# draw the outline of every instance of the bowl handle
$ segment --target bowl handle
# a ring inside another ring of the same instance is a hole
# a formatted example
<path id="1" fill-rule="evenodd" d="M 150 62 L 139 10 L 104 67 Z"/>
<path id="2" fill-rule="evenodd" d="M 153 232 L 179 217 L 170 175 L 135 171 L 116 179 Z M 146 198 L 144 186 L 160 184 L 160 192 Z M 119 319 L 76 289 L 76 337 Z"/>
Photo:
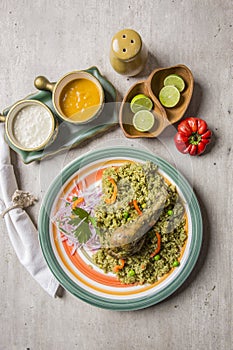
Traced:
<path id="1" fill-rule="evenodd" d="M 6 116 L 4 116 L 0 114 L 0 122 L 5 122 L 6 120 Z"/>
<path id="2" fill-rule="evenodd" d="M 53 92 L 55 85 L 55 83 L 49 82 L 49 81 L 46 77 L 42 76 L 39 76 L 35 78 L 34 83 L 35 87 L 40 90 L 46 90 L 52 92 Z"/>

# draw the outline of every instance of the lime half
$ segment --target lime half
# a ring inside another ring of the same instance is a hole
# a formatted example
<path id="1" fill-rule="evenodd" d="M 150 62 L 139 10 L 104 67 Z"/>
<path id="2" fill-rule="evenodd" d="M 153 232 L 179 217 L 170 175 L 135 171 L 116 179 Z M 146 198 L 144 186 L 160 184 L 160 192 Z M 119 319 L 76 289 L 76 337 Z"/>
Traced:
<path id="1" fill-rule="evenodd" d="M 184 81 L 179 75 L 175 74 L 170 74 L 172 75 L 167 76 L 164 81 L 164 86 L 172 85 L 176 87 L 179 91 L 180 92 L 182 92 L 183 91 L 185 87 L 185 83 Z"/>
<path id="2" fill-rule="evenodd" d="M 151 111 L 145 110 L 140 110 L 134 115 L 133 120 L 133 124 L 136 130 L 143 132 L 149 131 L 153 126 L 155 122 L 154 116 Z"/>
<path id="3" fill-rule="evenodd" d="M 160 101 L 163 106 L 170 108 L 176 106 L 180 99 L 180 93 L 178 89 L 174 86 L 165 86 L 160 90 L 159 97 Z"/>
<path id="4" fill-rule="evenodd" d="M 149 97 L 143 94 L 137 94 L 139 95 L 134 96 L 132 100 L 131 99 L 130 107 L 133 113 L 137 113 L 140 110 L 151 110 L 153 106 L 153 103 Z"/>

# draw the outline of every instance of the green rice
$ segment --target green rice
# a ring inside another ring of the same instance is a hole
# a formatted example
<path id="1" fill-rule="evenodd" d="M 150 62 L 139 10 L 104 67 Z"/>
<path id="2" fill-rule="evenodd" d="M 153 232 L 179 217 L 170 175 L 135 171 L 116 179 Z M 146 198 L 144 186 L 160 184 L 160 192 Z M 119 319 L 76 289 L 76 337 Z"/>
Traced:
<path id="1" fill-rule="evenodd" d="M 103 196 L 100 202 L 95 209 L 95 215 L 96 223 L 100 233 L 100 237 L 102 248 L 93 255 L 93 262 L 106 273 L 113 272 L 115 266 L 121 265 L 121 258 L 124 257 L 124 267 L 116 273 L 118 278 L 121 282 L 126 284 L 137 283 L 141 284 L 148 283 L 154 283 L 173 268 L 173 264 L 179 260 L 181 254 L 181 250 L 187 238 L 185 212 L 183 204 L 179 197 L 175 186 L 166 183 L 163 177 L 158 172 L 157 166 L 150 161 L 144 164 L 134 163 L 127 163 L 117 168 L 108 168 L 104 171 L 102 179 Z M 154 226 L 145 234 L 142 231 L 142 237 L 135 236 L 135 242 L 128 242 L 117 247 L 111 247 L 110 242 L 115 230 L 122 227 L 127 239 L 127 226 L 137 222 L 139 215 L 132 203 L 133 199 L 137 201 L 140 211 L 147 216 L 161 192 L 166 193 L 166 201 L 159 213 L 158 219 Z M 113 178 L 117 186 L 117 200 L 112 204 L 105 204 L 105 198 L 111 198 L 113 191 L 113 187 L 108 178 Z M 151 254 L 157 249 L 157 237 L 156 232 L 160 234 L 161 238 L 161 248 L 157 256 L 151 258 Z"/>

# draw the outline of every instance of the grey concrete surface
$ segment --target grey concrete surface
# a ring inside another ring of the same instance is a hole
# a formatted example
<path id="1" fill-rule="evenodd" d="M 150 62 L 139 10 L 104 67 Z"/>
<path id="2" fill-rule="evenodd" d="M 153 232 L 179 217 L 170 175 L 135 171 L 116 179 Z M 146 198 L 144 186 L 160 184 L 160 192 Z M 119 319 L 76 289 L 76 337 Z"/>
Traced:
<path id="1" fill-rule="evenodd" d="M 12 157 L 20 187 L 33 192 L 42 199 L 48 183 L 63 166 L 81 154 L 111 143 L 132 145 L 147 149 L 177 165 L 195 189 L 202 209 L 204 224 L 204 241 L 199 260 L 189 279 L 177 293 L 159 304 L 144 310 L 133 312 L 114 312 L 96 308 L 75 298 L 67 292 L 60 298 L 53 299 L 46 294 L 19 263 L 9 240 L 4 221 L 0 220 L 0 350 L 54 350 L 73 349 L 150 350 L 154 349 L 167 350 L 233 350 L 232 335 L 233 331 L 232 318 L 232 267 L 233 245 L 232 241 L 233 173 L 233 96 L 232 92 L 233 74 L 233 1 L 227 0 L 180 1 L 176 0 L 150 1 L 144 0 L 58 1 L 0 0 L 0 110 L 34 90 L 33 83 L 35 76 L 42 74 L 54 81 L 67 72 L 96 65 L 115 86 L 122 97 L 134 82 L 146 76 L 157 66 L 163 67 L 181 63 L 186 64 L 192 71 L 196 82 L 193 100 L 186 116 L 193 114 L 206 120 L 214 133 L 214 141 L 204 156 L 192 158 L 178 155 L 173 146 L 172 138 L 174 127 L 166 131 L 159 140 L 126 140 L 119 128 L 86 142 L 79 147 L 64 154 L 25 166 L 19 157 L 12 151 Z M 111 37 L 117 31 L 128 26 L 139 31 L 151 53 L 148 65 L 140 77 L 131 78 L 123 77 L 114 72 L 109 63 L 108 54 Z M 34 222 L 37 222 L 40 203 L 28 210 Z M 45 182 L 45 172 L 50 175 Z"/>

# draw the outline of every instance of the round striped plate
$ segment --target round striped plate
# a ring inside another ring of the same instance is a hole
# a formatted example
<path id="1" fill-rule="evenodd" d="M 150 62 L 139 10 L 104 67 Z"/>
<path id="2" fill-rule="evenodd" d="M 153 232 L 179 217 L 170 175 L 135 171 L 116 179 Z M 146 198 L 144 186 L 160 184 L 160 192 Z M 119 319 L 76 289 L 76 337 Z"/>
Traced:
<path id="1" fill-rule="evenodd" d="M 187 278 L 195 265 L 200 251 L 202 240 L 202 218 L 198 202 L 191 187 L 185 179 L 177 170 L 164 160 L 148 152 L 132 148 L 114 147 L 92 152 L 80 157 L 64 168 L 53 182 L 44 198 L 39 215 L 39 239 L 44 256 L 50 269 L 63 287 L 75 296 L 95 306 L 115 310 L 134 310 L 148 307 L 165 299 L 181 286 Z M 61 240 L 60 234 L 51 219 L 62 205 L 62 198 L 68 198 L 75 190 L 77 184 L 85 180 L 86 186 L 90 188 L 100 181 L 103 169 L 109 166 L 122 164 L 129 161 L 144 162 L 149 160 L 158 165 L 160 173 L 176 186 L 185 206 L 187 215 L 188 237 L 180 262 L 180 266 L 161 278 L 157 283 L 150 285 L 122 285 L 113 274 L 106 274 L 92 263 L 91 252 L 87 249 L 81 248 L 72 256 L 72 248 L 66 242 Z"/>

